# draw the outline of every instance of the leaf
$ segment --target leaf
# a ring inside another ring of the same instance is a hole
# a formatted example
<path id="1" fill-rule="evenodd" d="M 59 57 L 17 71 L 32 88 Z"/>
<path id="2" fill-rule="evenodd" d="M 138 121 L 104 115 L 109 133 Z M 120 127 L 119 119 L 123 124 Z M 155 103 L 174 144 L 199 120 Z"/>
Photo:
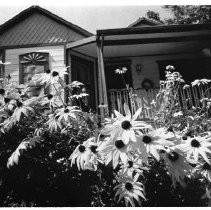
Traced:
<path id="1" fill-rule="evenodd" d="M 36 146 L 36 143 L 40 143 L 42 140 L 42 138 L 38 136 L 34 136 L 36 137 L 29 138 L 22 142 L 21 142 L 17 148 L 12 154 L 9 158 L 7 164 L 7 168 L 9 168 L 16 164 L 17 165 L 19 161 L 19 158 L 21 154 L 23 151 L 29 149 L 27 148 L 32 148 Z"/>

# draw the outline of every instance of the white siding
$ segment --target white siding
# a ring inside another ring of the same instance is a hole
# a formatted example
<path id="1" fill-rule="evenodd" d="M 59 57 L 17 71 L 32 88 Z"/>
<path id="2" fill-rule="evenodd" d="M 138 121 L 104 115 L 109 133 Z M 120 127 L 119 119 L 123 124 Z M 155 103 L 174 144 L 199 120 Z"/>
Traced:
<path id="1" fill-rule="evenodd" d="M 64 60 L 64 46 L 47 46 L 45 47 L 37 47 L 27 48 L 7 49 L 5 52 L 5 61 L 7 62 L 11 62 L 11 64 L 6 66 L 5 67 L 5 75 L 6 77 L 9 73 L 11 77 L 10 83 L 11 82 L 12 83 L 19 84 L 19 55 L 32 52 L 44 52 L 49 53 L 49 67 L 50 69 L 57 68 L 59 69 L 61 67 L 66 63 Z M 53 95 L 55 92 L 54 88 L 52 87 L 51 86 L 50 91 Z M 57 88 L 61 85 L 57 84 L 56 85 Z M 62 92 L 62 97 L 64 97 L 63 93 Z"/>
<path id="2" fill-rule="evenodd" d="M 19 84 L 19 55 L 32 52 L 45 52 L 49 53 L 49 67 L 50 69 L 59 67 L 63 67 L 61 66 L 64 65 L 64 46 L 48 46 L 44 47 L 37 47 L 27 48 L 7 49 L 5 52 L 5 61 L 7 62 L 11 62 L 11 64 L 6 66 L 5 67 L 5 75 L 6 77 L 9 73 L 11 76 L 11 82 L 15 82 L 15 83 Z"/>

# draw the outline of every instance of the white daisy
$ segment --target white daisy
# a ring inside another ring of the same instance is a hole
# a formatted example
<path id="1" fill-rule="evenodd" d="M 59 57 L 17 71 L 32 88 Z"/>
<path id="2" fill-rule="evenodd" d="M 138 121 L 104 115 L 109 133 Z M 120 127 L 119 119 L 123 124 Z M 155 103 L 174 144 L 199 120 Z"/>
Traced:
<path id="1" fill-rule="evenodd" d="M 127 68 L 125 67 L 121 67 L 123 68 L 116 69 L 115 72 L 117 74 L 125 74 L 127 72 Z"/>
<path id="2" fill-rule="evenodd" d="M 138 157 L 136 157 L 128 156 L 128 160 L 125 165 L 124 163 L 121 167 L 121 173 L 124 174 L 126 173 L 127 175 L 132 177 L 134 174 L 139 173 L 137 174 L 141 175 L 143 174 L 143 170 L 148 170 L 148 168 L 144 166 L 143 165 L 143 160 Z"/>
<path id="3" fill-rule="evenodd" d="M 131 176 L 127 176 L 124 174 L 119 174 L 119 177 L 117 177 L 117 181 L 120 183 L 118 185 L 114 187 L 114 190 L 117 190 L 115 194 L 115 198 L 116 200 L 118 196 L 119 197 L 117 201 L 118 204 L 123 197 L 126 205 L 127 206 L 129 204 L 134 207 L 136 206 L 134 201 L 135 199 L 138 203 L 140 207 L 141 205 L 141 199 L 144 200 L 145 200 L 144 192 L 144 188 L 142 183 L 137 181 L 138 180 L 138 176 L 135 176 L 133 179 Z"/>
<path id="4" fill-rule="evenodd" d="M 211 136 L 209 135 L 203 137 L 199 136 L 190 138 L 184 141 L 180 145 L 176 146 L 183 151 L 183 152 L 187 154 L 188 158 L 193 158 L 195 162 L 197 162 L 200 156 L 208 163 L 210 163 L 210 161 L 207 156 L 207 152 L 209 154 L 211 154 L 211 149 L 210 151 L 211 143 Z"/>
<path id="5" fill-rule="evenodd" d="M 54 113 L 49 115 L 49 120 L 45 123 L 47 124 L 50 131 L 50 132 L 57 131 L 59 130 L 57 129 L 62 129 L 62 125 L 61 124 L 59 120 L 58 122 L 58 116 L 55 115 L 58 113 Z"/>
<path id="6" fill-rule="evenodd" d="M 64 120 L 66 122 L 70 120 L 70 119 L 74 119 L 75 121 L 76 117 L 76 112 L 82 112 L 77 108 L 79 107 L 73 106 L 66 106 L 68 107 L 64 107 L 60 109 L 58 109 L 57 114 L 56 116 L 58 117 L 58 121 L 60 121 Z"/>
<path id="7" fill-rule="evenodd" d="M 25 102 L 18 100 L 16 102 L 16 107 L 13 113 L 12 118 L 14 118 L 15 121 L 20 121 L 22 115 L 26 115 L 24 116 L 28 117 L 30 113 L 34 113 L 34 109 L 27 104 L 29 104 L 28 101 L 23 101 Z"/>
<path id="8" fill-rule="evenodd" d="M 134 115 L 135 116 L 131 116 L 131 113 L 128 106 L 125 104 L 124 103 L 124 108 L 126 115 L 125 117 L 117 111 L 115 110 L 114 112 L 117 117 L 114 122 L 110 124 L 106 124 L 104 128 L 101 132 L 104 135 L 110 135 L 112 139 L 113 137 L 114 139 L 118 137 L 119 137 L 123 140 L 125 144 L 128 144 L 130 140 L 131 141 L 136 142 L 136 135 L 135 135 L 137 130 L 153 128 L 151 126 L 146 123 L 141 121 L 137 121 L 137 119 L 140 114 L 142 110 L 142 108 L 138 109 Z"/>
<path id="9" fill-rule="evenodd" d="M 169 173 L 172 179 L 173 185 L 176 186 L 176 182 L 178 182 L 184 187 L 185 185 L 184 178 L 190 174 L 193 168 L 190 165 L 187 161 L 183 154 L 180 150 L 176 148 L 172 149 L 168 148 L 167 150 L 162 150 L 162 154 L 161 155 L 167 167 Z"/>
<path id="10" fill-rule="evenodd" d="M 126 163 L 128 158 L 127 155 L 127 146 L 124 142 L 124 141 L 119 138 L 118 138 L 115 140 L 111 139 L 106 141 L 105 143 L 102 143 L 98 149 L 99 153 L 103 156 L 101 157 L 105 157 L 105 163 L 106 165 L 110 163 L 112 161 L 113 168 L 115 169 L 120 162 L 120 160 L 124 163 Z"/>
<path id="11" fill-rule="evenodd" d="M 166 132 L 166 129 L 164 128 L 158 128 L 160 129 L 152 130 L 144 134 L 139 133 L 139 139 L 137 142 L 137 148 L 142 148 L 142 146 L 143 142 L 145 146 L 148 154 L 150 154 L 153 156 L 159 161 L 160 157 L 159 152 L 159 150 L 164 149 L 164 147 L 166 147 L 173 146 L 174 144 L 172 140 L 175 138 L 172 132 Z"/>
<path id="12" fill-rule="evenodd" d="M 94 169 L 95 171 L 96 163 L 96 159 L 93 155 L 93 154 L 95 151 L 94 147 L 91 151 L 91 148 L 89 147 L 93 146 L 93 142 L 94 138 L 91 138 L 86 141 L 83 142 L 83 144 L 79 144 L 75 149 L 69 158 L 71 161 L 71 166 L 76 163 L 79 171 L 80 169 L 84 170 L 89 169 L 89 170 Z"/>

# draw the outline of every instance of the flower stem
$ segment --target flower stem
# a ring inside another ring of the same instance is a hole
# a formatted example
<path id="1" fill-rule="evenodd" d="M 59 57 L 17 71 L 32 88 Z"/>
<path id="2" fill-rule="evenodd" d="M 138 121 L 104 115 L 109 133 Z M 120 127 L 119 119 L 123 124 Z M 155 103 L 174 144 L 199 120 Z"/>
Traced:
<path id="1" fill-rule="evenodd" d="M 59 97 L 64 107 L 65 107 L 65 104 L 59 92 L 58 91 L 58 90 L 55 85 L 54 83 L 53 86 L 55 90 L 56 90 L 57 94 Z"/>

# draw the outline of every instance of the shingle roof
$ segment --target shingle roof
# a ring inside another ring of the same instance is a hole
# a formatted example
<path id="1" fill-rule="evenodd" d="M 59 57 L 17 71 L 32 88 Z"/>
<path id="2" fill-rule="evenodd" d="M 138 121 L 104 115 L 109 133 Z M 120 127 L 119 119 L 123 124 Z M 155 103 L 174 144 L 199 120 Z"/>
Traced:
<path id="1" fill-rule="evenodd" d="M 143 17 L 139 18 L 134 22 L 127 27 L 141 27 L 143 23 L 144 26 L 145 25 L 154 26 L 158 25 L 162 25 L 163 23 L 159 21 L 154 20 Z"/>
<path id="2" fill-rule="evenodd" d="M 48 44 L 53 44 L 71 42 L 87 37 L 91 36 L 92 34 L 85 30 L 69 22 L 38 6 L 33 6 L 23 11 L 5 23 L 0 27 L 0 47 L 19 46 L 27 45 Z"/>

